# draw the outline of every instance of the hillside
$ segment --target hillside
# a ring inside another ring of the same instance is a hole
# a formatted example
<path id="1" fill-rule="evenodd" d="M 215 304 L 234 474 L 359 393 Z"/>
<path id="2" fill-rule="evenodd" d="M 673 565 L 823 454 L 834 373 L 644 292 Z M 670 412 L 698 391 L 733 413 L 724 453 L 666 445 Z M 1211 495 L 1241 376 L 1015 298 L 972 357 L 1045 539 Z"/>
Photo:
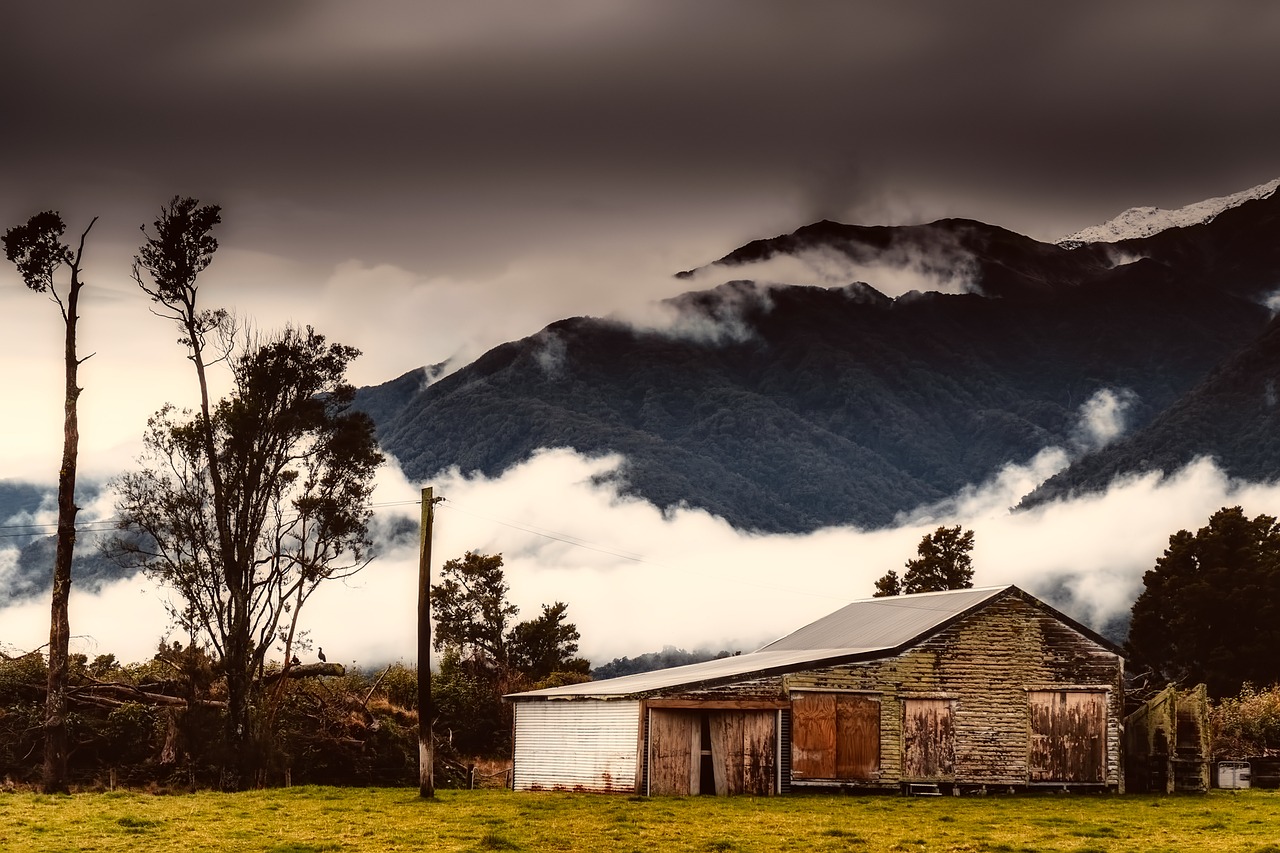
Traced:
<path id="1" fill-rule="evenodd" d="M 1023 500 L 1024 507 L 1079 493 L 1104 490 L 1117 475 L 1155 471 L 1170 474 L 1200 456 L 1210 456 L 1228 476 L 1257 481 L 1280 481 L 1280 318 L 1275 319 L 1262 336 L 1222 363 L 1203 381 L 1138 432 L 1076 462 L 1071 467 L 1048 480 Z"/>
<path id="2" fill-rule="evenodd" d="M 1214 366 L 1264 330 L 1271 313 L 1259 303 L 1259 271 L 1274 266 L 1274 199 L 1262 199 L 1225 211 L 1212 222 L 1122 244 L 1138 260 L 1113 266 L 1114 248 L 1064 249 L 972 221 L 953 220 L 902 229 L 870 229 L 825 222 L 743 247 L 713 265 L 728 274 L 775 255 L 826 248 L 871 264 L 878 249 L 896 264 L 910 246 L 969 252 L 973 294 L 911 293 L 892 300 L 865 283 L 829 288 L 732 282 L 671 300 L 682 316 L 676 330 L 721 328 L 720 336 L 639 329 L 611 320 L 574 317 L 492 351 L 458 372 L 424 388 L 419 372 L 361 392 L 359 404 L 375 417 L 383 445 L 415 480 L 451 466 L 495 476 L 541 447 L 568 446 L 589 453 L 621 452 L 628 460 L 619 474 L 623 488 L 666 508 L 688 505 L 707 509 L 746 529 L 799 532 L 831 524 L 886 525 L 901 514 L 989 478 L 1009 461 L 1024 462 L 1045 446 L 1069 444 L 1081 404 L 1101 388 L 1127 389 L 1135 395 L 1129 422 L 1142 428 L 1198 384 Z"/>
<path id="3" fill-rule="evenodd" d="M 0 484 L 0 606 L 34 596 L 46 594 L 50 588 L 56 543 L 55 537 L 48 534 L 53 526 L 32 524 L 34 514 L 44 505 L 51 505 L 56 496 L 56 489 L 13 480 L 2 480 Z M 99 554 L 97 534 L 81 530 L 78 534 L 72 573 L 76 589 L 93 590 L 108 582 L 132 575 Z M 95 499 L 101 485 L 85 480 L 77 491 L 77 501 L 83 505 Z"/>

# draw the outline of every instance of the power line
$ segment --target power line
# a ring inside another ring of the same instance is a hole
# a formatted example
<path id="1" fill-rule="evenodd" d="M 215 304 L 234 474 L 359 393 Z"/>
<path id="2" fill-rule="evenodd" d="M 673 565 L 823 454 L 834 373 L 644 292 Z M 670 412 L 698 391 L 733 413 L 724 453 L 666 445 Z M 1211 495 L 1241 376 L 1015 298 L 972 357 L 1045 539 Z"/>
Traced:
<path id="1" fill-rule="evenodd" d="M 47 522 L 45 523 L 11 524 L 0 525 L 0 538 L 20 538 L 30 536 L 51 535 L 57 532 L 58 522 Z M 74 528 L 76 532 L 101 532 L 114 528 L 119 521 L 118 516 L 77 523 Z M 415 506 L 420 504 L 421 500 L 404 500 L 366 504 L 366 508 L 373 509 L 400 506 Z"/>

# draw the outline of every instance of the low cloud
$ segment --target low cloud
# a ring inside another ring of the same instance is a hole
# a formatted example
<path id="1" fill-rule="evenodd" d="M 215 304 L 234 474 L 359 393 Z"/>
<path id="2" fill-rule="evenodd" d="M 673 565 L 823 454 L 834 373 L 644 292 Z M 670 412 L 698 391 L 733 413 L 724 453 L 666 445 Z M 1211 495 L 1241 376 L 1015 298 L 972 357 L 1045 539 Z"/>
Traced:
<path id="1" fill-rule="evenodd" d="M 567 347 L 563 339 L 557 334 L 545 330 L 537 336 L 539 345 L 534 354 L 534 358 L 546 376 L 550 379 L 557 379 L 563 377 L 567 351 Z"/>
<path id="2" fill-rule="evenodd" d="M 754 335 L 750 315 L 771 311 L 774 303 L 770 292 L 775 286 L 767 282 L 738 280 L 723 284 L 708 291 L 685 294 L 679 297 L 615 312 L 609 319 L 626 324 L 640 331 L 654 332 L 675 338 L 710 345 L 745 342 Z"/>
<path id="3" fill-rule="evenodd" d="M 719 278 L 728 276 L 765 282 L 839 288 L 855 282 L 865 282 L 887 296 L 896 297 L 912 292 L 936 292 L 954 294 L 977 292 L 978 267 L 971 253 L 954 239 L 938 233 L 928 244 L 892 245 L 884 249 L 872 248 L 857 242 L 808 248 L 744 264 L 712 264 L 697 271 L 692 278 L 704 286 Z"/>
<path id="4" fill-rule="evenodd" d="M 875 579 L 911 558 L 920 539 L 939 525 L 960 524 L 975 531 L 975 583 L 980 586 L 1013 583 L 1044 597 L 1083 623 L 1100 628 L 1124 618 L 1172 532 L 1199 528 L 1220 506 L 1240 504 L 1252 514 L 1277 505 L 1280 487 L 1232 481 L 1206 459 L 1164 478 L 1157 474 L 1120 479 L 1108 491 L 1014 513 L 1009 509 L 1026 489 L 1065 462 L 1064 451 L 1048 449 L 1023 466 L 1009 466 L 985 484 L 967 489 L 945 504 L 906 515 L 890 528 L 831 527 L 802 535 L 744 533 L 705 511 L 686 508 L 665 512 L 641 500 L 621 495 L 605 476 L 622 464 L 618 456 L 590 457 L 562 449 L 544 451 L 495 479 L 447 472 L 433 481 L 435 496 L 446 498 L 436 509 L 432 569 L 469 550 L 504 554 L 511 599 L 525 618 L 538 614 L 541 604 L 564 600 L 582 635 L 582 652 L 597 664 L 671 646 L 749 651 L 848 602 L 872 594 Z M 375 499 L 383 543 L 379 558 L 357 577 L 321 590 L 306 607 L 302 627 L 338 661 L 364 664 L 415 659 L 418 488 L 390 465 L 380 473 Z M 72 626 L 77 649 L 131 660 L 148 658 L 168 625 L 167 594 L 140 577 L 109 585 L 94 595 L 73 587 Z M 39 647 L 48 636 L 47 602 L 39 600 L 0 610 L 6 644 L 25 649 Z"/>
<path id="5" fill-rule="evenodd" d="M 1071 438 L 1074 449 L 1080 454 L 1102 449 L 1123 435 L 1128 426 L 1127 414 L 1138 398 L 1132 390 L 1125 388 L 1114 389 L 1104 388 L 1095 392 L 1079 409 L 1079 419 Z"/>
<path id="6" fill-rule="evenodd" d="M 1280 313 L 1280 289 L 1277 289 L 1265 297 L 1263 304 L 1271 311 L 1273 315 Z"/>

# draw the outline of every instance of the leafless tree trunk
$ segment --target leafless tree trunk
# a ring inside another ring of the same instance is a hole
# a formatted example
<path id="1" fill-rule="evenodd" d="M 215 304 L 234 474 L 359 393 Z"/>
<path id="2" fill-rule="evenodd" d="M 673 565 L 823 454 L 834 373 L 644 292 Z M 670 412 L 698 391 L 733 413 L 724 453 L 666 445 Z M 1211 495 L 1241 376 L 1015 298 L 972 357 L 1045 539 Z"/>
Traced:
<path id="1" fill-rule="evenodd" d="M 75 254 L 60 241 L 66 227 L 58 213 L 46 212 L 31 217 L 26 225 L 7 230 L 4 239 L 7 258 L 17 266 L 30 290 L 47 293 L 58 306 L 64 321 L 65 394 L 64 399 L 64 446 L 58 480 L 58 516 L 52 586 L 42 789 L 47 793 L 67 792 L 67 683 L 70 633 L 68 609 L 75 541 L 75 522 L 79 508 L 74 504 L 79 437 L 78 418 L 78 367 L 82 362 L 77 353 L 78 296 L 83 285 L 80 276 L 85 239 L 96 221 L 96 216 L 82 234 Z M 70 268 L 70 284 L 65 303 L 53 283 L 53 272 L 64 263 Z"/>

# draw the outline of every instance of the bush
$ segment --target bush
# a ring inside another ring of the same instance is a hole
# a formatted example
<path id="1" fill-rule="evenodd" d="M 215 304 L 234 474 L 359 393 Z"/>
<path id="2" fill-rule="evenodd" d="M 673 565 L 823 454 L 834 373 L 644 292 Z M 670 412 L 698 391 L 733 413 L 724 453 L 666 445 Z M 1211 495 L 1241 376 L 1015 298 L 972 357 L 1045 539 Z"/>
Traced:
<path id="1" fill-rule="evenodd" d="M 1211 710 L 1212 752 L 1215 759 L 1239 759 L 1280 753 L 1280 684 L 1259 690 L 1247 682 L 1238 694 L 1218 701 Z"/>

